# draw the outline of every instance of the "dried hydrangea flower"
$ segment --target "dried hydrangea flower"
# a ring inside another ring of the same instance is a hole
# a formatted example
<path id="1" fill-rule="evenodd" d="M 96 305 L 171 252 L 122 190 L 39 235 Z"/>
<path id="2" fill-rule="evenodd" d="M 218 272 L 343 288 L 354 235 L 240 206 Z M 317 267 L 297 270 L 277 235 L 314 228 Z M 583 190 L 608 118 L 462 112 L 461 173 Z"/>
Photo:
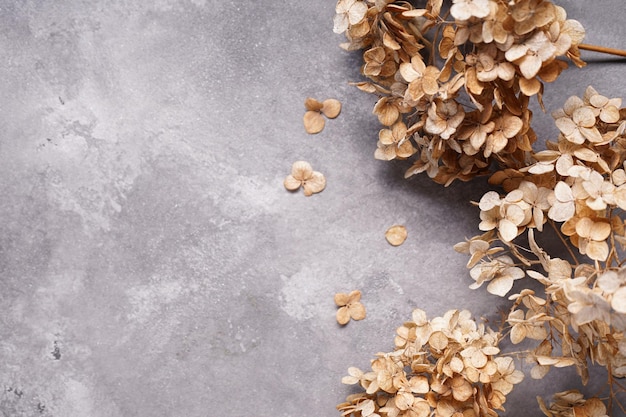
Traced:
<path id="1" fill-rule="evenodd" d="M 297 161 L 293 163 L 291 173 L 285 178 L 284 183 L 285 188 L 290 191 L 295 191 L 302 187 L 306 196 L 310 196 L 315 193 L 323 191 L 326 185 L 326 180 L 323 174 L 313 170 L 312 166 L 307 162 L 303 161 Z"/>
<path id="2" fill-rule="evenodd" d="M 359 383 L 365 391 L 348 396 L 345 402 L 336 406 L 345 416 L 362 417 L 363 404 L 367 404 L 368 415 L 427 417 L 432 415 L 451 417 L 458 415 L 476 416 L 475 410 L 482 410 L 480 415 L 497 416 L 495 410 L 502 410 L 508 393 L 523 379 L 523 374 L 516 368 L 511 357 L 499 356 L 500 350 L 497 344 L 502 339 L 502 335 L 473 320 L 469 311 L 450 310 L 442 316 L 428 320 L 424 311 L 417 309 L 413 313 L 413 318 L 398 329 L 394 352 L 378 353 L 371 363 L 371 371 L 367 373 L 355 368 L 348 369 L 349 375 L 343 378 L 342 382 L 349 384 Z"/>
<path id="3" fill-rule="evenodd" d="M 366 316 L 366 309 L 360 301 L 361 297 L 361 292 L 358 290 L 354 290 L 348 294 L 344 293 L 339 293 L 335 294 L 334 299 L 335 303 L 339 308 L 337 311 L 336 316 L 337 322 L 342 325 L 347 324 L 351 319 L 356 320 L 363 320 Z"/>
<path id="4" fill-rule="evenodd" d="M 401 225 L 395 225 L 386 230 L 385 237 L 388 242 L 389 243 L 394 246 L 398 246 L 404 243 L 408 235 L 406 227 Z"/>
<path id="5" fill-rule="evenodd" d="M 305 101 L 305 105 L 306 111 L 303 117 L 303 123 L 306 131 L 310 134 L 315 134 L 321 132 L 325 125 L 325 120 L 323 116 L 325 116 L 331 119 L 336 118 L 339 114 L 341 110 L 341 103 L 335 99 L 327 99 L 322 102 L 312 98 L 307 98 Z"/>

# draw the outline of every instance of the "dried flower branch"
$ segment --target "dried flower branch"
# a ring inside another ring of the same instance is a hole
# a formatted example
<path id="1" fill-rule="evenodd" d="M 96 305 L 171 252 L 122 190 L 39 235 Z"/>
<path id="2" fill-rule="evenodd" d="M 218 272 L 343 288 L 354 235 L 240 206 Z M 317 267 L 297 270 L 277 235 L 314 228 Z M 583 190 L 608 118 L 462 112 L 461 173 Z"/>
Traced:
<path id="1" fill-rule="evenodd" d="M 556 142 L 547 141 L 545 151 L 533 151 L 537 136 L 531 126 L 530 98 L 535 97 L 543 109 L 544 83 L 554 82 L 568 66 L 567 59 L 581 68 L 580 49 L 626 56 L 626 52 L 582 44 L 585 32 L 579 21 L 568 19 L 565 10 L 548 0 L 454 0 L 445 2 L 450 11 L 443 15 L 444 0 L 428 0 L 421 9 L 401 0 L 338 0 L 333 31 L 346 34 L 345 50 L 363 50 L 362 73 L 368 80 L 354 85 L 378 97 L 373 111 L 382 125 L 374 155 L 378 160 L 410 160 L 405 178 L 424 172 L 435 181 L 446 186 L 456 180 L 466 181 L 480 175 L 490 175 L 489 183 L 501 189 L 487 192 L 479 201 L 481 234 L 456 245 L 454 249 L 471 257 L 467 262 L 474 290 L 486 283 L 487 292 L 504 297 L 515 288 L 518 293 L 508 296 L 512 304 L 498 333 L 470 321 L 468 313 L 452 311 L 429 322 L 421 309 L 414 312 L 413 320 L 398 329 L 393 352 L 378 354 L 369 373 L 351 367 L 344 383 L 361 385 L 365 392 L 349 396 L 338 408 L 344 416 L 496 416 L 511 389 L 522 378 L 509 357 L 501 355 L 498 342 L 506 336 L 515 345 L 529 339 L 536 342 L 525 354 L 532 378 L 542 378 L 553 368 L 574 366 L 585 384 L 592 364 L 608 369 L 608 405 L 598 398 L 585 399 L 577 390 L 556 393 L 550 406 L 539 398 L 540 409 L 548 416 L 606 416 L 615 404 L 626 413 L 616 394 L 626 392 L 626 388 L 616 380 L 626 376 L 626 221 L 626 113 L 621 99 L 605 97 L 589 86 L 582 97 L 570 97 L 562 108 L 552 113 L 560 133 Z M 535 232 L 555 231 L 567 254 L 562 258 L 548 254 L 535 240 Z M 527 235 L 528 249 L 518 242 Z M 535 292 L 537 282 L 543 285 L 542 291 Z"/>

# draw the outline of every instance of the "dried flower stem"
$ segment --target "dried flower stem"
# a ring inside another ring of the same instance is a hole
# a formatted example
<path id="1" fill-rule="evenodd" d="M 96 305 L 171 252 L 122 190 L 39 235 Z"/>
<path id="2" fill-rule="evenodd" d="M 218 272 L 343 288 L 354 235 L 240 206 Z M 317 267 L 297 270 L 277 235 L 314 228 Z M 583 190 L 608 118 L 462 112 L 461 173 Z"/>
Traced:
<path id="1" fill-rule="evenodd" d="M 578 47 L 579 49 L 584 50 L 614 55 L 624 57 L 626 57 L 626 51 L 618 49 L 605 47 L 601 46 L 586 44 L 579 44 Z"/>
<path id="2" fill-rule="evenodd" d="M 572 249 L 568 244 L 553 220 L 550 219 L 548 222 L 550 223 L 551 227 L 555 230 L 556 234 L 559 238 L 570 255 L 577 266 L 580 264 L 577 258 Z"/>

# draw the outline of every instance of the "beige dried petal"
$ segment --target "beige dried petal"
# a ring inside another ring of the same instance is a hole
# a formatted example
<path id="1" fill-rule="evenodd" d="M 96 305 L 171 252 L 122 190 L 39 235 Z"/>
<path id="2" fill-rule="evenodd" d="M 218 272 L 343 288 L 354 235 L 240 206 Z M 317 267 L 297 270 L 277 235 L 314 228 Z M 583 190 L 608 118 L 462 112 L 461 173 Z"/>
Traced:
<path id="1" fill-rule="evenodd" d="M 510 291 L 513 285 L 514 279 L 510 276 L 502 276 L 492 280 L 487 286 L 487 290 L 489 293 L 503 297 Z"/>
<path id="2" fill-rule="evenodd" d="M 309 162 L 303 161 L 295 161 L 292 165 L 291 175 L 296 179 L 302 181 L 310 179 L 313 175 L 313 171 L 312 167 Z"/>
<path id="3" fill-rule="evenodd" d="M 616 291 L 613 295 L 611 303 L 611 307 L 617 312 L 622 314 L 626 314 L 626 287 L 622 287 Z"/>
<path id="4" fill-rule="evenodd" d="M 348 307 L 344 306 L 340 308 L 339 308 L 336 313 L 336 318 L 337 322 L 341 325 L 343 325 L 347 324 L 350 320 L 350 313 Z"/>
<path id="5" fill-rule="evenodd" d="M 522 325 L 516 325 L 511 329 L 510 336 L 511 342 L 514 344 L 518 344 L 523 341 L 526 337 L 527 331 L 526 327 Z"/>
<path id="6" fill-rule="evenodd" d="M 471 397 L 473 393 L 473 389 L 471 385 L 463 376 L 459 375 L 454 377 L 451 384 L 453 392 L 453 398 L 458 401 L 467 401 Z"/>
<path id="7" fill-rule="evenodd" d="M 407 239 L 408 233 L 406 227 L 401 225 L 394 225 L 387 230 L 385 234 L 386 239 L 390 244 L 394 246 L 398 246 L 402 244 Z"/>
<path id="8" fill-rule="evenodd" d="M 336 293 L 334 297 L 335 304 L 340 307 L 347 305 L 349 301 L 349 297 L 348 294 L 344 293 Z"/>
<path id="9" fill-rule="evenodd" d="M 323 101 L 323 105 L 321 111 L 325 116 L 331 119 L 336 118 L 339 114 L 341 110 L 342 105 L 338 100 L 334 99 L 328 99 Z"/>
<path id="10" fill-rule="evenodd" d="M 590 241 L 587 245 L 585 249 L 587 255 L 592 259 L 600 261 L 605 261 L 608 257 L 609 252 L 609 248 L 607 242 L 603 241 Z"/>
<path id="11" fill-rule="evenodd" d="M 444 333 L 440 331 L 436 331 L 431 334 L 428 341 L 429 345 L 433 348 L 439 351 L 441 351 L 445 349 L 448 345 L 448 338 Z"/>
<path id="12" fill-rule="evenodd" d="M 517 237 L 518 233 L 518 228 L 516 224 L 511 221 L 507 219 L 502 219 L 498 224 L 498 230 L 502 238 L 506 242 L 510 242 Z"/>
<path id="13" fill-rule="evenodd" d="M 289 175 L 285 178 L 284 183 L 284 185 L 287 190 L 292 191 L 299 189 L 302 184 L 302 181 L 295 178 L 291 175 Z"/>
<path id="14" fill-rule="evenodd" d="M 455 356 L 450 361 L 450 367 L 453 372 L 460 373 L 462 372 L 464 368 L 464 364 L 462 360 L 459 358 Z"/>
<path id="15" fill-rule="evenodd" d="M 306 132 L 310 134 L 314 134 L 318 133 L 322 131 L 325 125 L 325 121 L 323 117 L 320 112 L 314 111 L 307 111 L 303 117 L 303 121 Z"/>
<path id="16" fill-rule="evenodd" d="M 358 302 L 351 304 L 349 307 L 349 313 L 350 317 L 354 320 L 363 320 L 366 316 L 366 310 L 363 304 L 359 302 Z"/>
<path id="17" fill-rule="evenodd" d="M 323 104 L 314 98 L 308 97 L 305 101 L 305 106 L 306 110 L 311 111 L 319 112 L 322 108 Z"/>
<path id="18" fill-rule="evenodd" d="M 315 193 L 319 193 L 319 192 L 323 191 L 326 185 L 326 180 L 323 174 L 319 173 L 321 172 L 314 171 L 310 179 L 304 180 L 302 185 L 303 187 L 305 196 L 310 196 Z"/>

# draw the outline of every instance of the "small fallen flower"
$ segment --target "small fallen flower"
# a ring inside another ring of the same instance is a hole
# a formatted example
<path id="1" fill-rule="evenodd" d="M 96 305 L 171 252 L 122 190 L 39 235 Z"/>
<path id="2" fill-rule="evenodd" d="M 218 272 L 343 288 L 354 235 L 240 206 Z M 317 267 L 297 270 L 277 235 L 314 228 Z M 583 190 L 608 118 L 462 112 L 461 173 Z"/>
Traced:
<path id="1" fill-rule="evenodd" d="M 334 297 L 335 304 L 340 307 L 337 311 L 336 316 L 337 322 L 342 325 L 347 324 L 351 319 L 356 320 L 363 320 L 366 316 L 366 311 L 364 305 L 360 302 L 361 294 L 360 290 L 354 290 L 348 294 L 344 293 L 337 293 Z"/>
<path id="2" fill-rule="evenodd" d="M 402 244 L 407 239 L 408 233 L 405 227 L 401 225 L 394 225 L 387 230 L 385 234 L 385 238 L 390 244 L 394 246 L 398 246 Z"/>
<path id="3" fill-rule="evenodd" d="M 292 166 L 291 174 L 285 178 L 284 183 L 285 188 L 290 191 L 295 191 L 302 187 L 303 187 L 305 196 L 310 196 L 315 193 L 319 193 L 325 188 L 326 182 L 324 175 L 319 172 L 313 170 L 310 164 L 304 161 L 295 161 Z"/>
<path id="4" fill-rule="evenodd" d="M 305 129 L 309 134 L 315 134 L 321 132 L 325 125 L 325 120 L 323 116 L 325 116 L 330 119 L 336 118 L 339 114 L 341 110 L 341 103 L 335 99 L 328 99 L 321 102 L 312 98 L 307 98 L 305 102 L 306 113 L 304 114 L 303 121 Z"/>

